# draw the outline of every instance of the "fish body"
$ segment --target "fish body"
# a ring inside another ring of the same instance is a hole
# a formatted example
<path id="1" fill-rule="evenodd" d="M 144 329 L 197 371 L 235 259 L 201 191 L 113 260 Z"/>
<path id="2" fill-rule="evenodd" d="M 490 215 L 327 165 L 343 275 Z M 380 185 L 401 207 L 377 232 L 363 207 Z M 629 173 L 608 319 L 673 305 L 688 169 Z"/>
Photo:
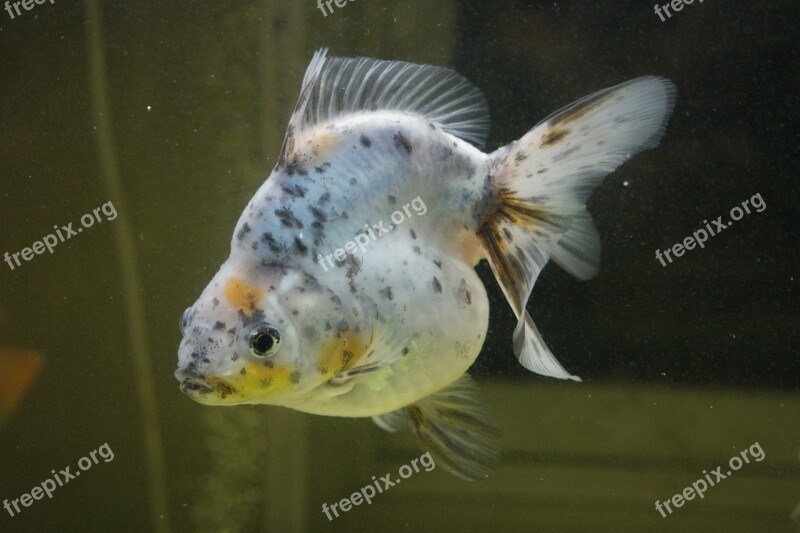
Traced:
<path id="1" fill-rule="evenodd" d="M 657 142 L 675 98 L 672 84 L 660 78 L 642 78 L 589 96 L 549 117 L 521 139 L 488 155 L 480 150 L 488 130 L 488 109 L 481 92 L 454 71 L 435 67 L 367 59 L 329 58 L 320 50 L 310 63 L 276 168 L 247 205 L 234 230 L 230 255 L 195 304 L 184 312 L 177 378 L 184 393 L 206 404 L 265 403 L 323 415 L 370 417 L 384 430 L 411 429 L 446 468 L 467 479 L 481 478 L 498 461 L 493 429 L 466 373 L 480 351 L 488 329 L 489 298 L 473 267 L 486 258 L 518 319 L 513 351 L 523 366 L 543 375 L 575 380 L 550 353 L 525 309 L 536 277 L 549 259 L 584 280 L 598 272 L 600 240 L 584 205 L 594 185 L 632 154 Z"/>

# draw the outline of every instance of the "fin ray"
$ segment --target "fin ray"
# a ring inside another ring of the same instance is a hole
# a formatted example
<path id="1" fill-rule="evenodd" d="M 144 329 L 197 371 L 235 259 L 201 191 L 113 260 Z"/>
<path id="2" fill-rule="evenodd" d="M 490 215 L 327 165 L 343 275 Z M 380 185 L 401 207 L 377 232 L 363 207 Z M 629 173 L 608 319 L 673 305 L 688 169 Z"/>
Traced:
<path id="1" fill-rule="evenodd" d="M 300 129 L 344 115 L 361 111 L 379 110 L 393 110 L 414 113 L 424 116 L 450 133 L 479 146 L 485 142 L 489 127 L 488 106 L 481 91 L 455 71 L 441 67 L 367 58 L 324 57 L 324 50 L 316 53 L 304 78 L 304 95 L 308 82 L 312 84 L 306 102 L 297 106 L 298 116 L 297 127 Z"/>
<path id="2" fill-rule="evenodd" d="M 606 175 L 639 151 L 655 146 L 665 131 L 666 123 L 675 101 L 675 86 L 666 79 L 654 77 L 642 77 L 589 95 L 551 115 L 519 140 L 495 151 L 491 156 L 490 205 L 482 220 L 478 233 L 494 273 L 518 319 L 514 335 L 514 353 L 524 367 L 540 374 L 565 379 L 580 379 L 565 371 L 546 346 L 525 308 L 536 280 L 550 257 L 568 272 L 581 279 L 590 279 L 599 271 L 600 245 L 598 233 L 585 206 L 587 198 Z"/>
<path id="3" fill-rule="evenodd" d="M 467 480 L 478 480 L 486 477 L 500 462 L 500 453 L 497 430 L 489 420 L 486 408 L 479 400 L 476 387 L 469 375 L 465 374 L 449 386 L 404 408 L 374 417 L 373 421 L 382 429 L 392 432 L 409 427 L 420 442 L 423 449 L 430 452 L 436 463 L 457 476 Z"/>

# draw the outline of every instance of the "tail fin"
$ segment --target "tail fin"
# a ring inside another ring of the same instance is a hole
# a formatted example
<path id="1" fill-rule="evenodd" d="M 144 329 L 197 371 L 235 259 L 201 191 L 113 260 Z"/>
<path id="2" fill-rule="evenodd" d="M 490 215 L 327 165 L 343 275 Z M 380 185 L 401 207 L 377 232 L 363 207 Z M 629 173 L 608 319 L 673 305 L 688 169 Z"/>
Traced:
<path id="1" fill-rule="evenodd" d="M 525 308 L 537 276 L 550 258 L 568 272 L 581 279 L 590 279 L 599 271 L 600 249 L 599 235 L 584 205 L 590 194 L 606 175 L 641 150 L 656 146 L 665 130 L 667 120 L 675 101 L 675 87 L 669 80 L 655 77 L 642 77 L 592 94 L 551 115 L 519 140 L 491 154 L 490 207 L 483 219 L 478 235 L 488 254 L 491 267 L 519 321 L 514 333 L 514 351 L 521 364 L 527 369 L 543 375 L 580 381 L 561 366 L 544 343 Z"/>

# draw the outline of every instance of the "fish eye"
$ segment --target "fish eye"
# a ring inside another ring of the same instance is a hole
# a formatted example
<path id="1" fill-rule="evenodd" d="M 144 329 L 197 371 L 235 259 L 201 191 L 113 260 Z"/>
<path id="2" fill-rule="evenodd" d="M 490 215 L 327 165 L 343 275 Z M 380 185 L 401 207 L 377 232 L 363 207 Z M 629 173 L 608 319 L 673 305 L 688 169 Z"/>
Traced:
<path id="1" fill-rule="evenodd" d="M 180 332 L 183 334 L 186 328 L 191 320 L 192 316 L 192 307 L 188 307 L 184 312 L 181 318 L 179 326 L 180 328 Z"/>
<path id="2" fill-rule="evenodd" d="M 260 323 L 252 329 L 248 337 L 249 350 L 252 355 L 261 358 L 270 356 L 277 352 L 280 346 L 281 339 L 279 331 L 273 325 L 266 323 Z"/>

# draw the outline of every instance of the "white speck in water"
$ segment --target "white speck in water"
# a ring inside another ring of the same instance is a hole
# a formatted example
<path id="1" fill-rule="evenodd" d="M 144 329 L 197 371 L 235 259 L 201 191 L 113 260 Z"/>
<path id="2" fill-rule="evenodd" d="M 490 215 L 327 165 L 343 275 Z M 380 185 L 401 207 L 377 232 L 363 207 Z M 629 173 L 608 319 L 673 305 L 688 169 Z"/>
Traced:
<path id="1" fill-rule="evenodd" d="M 627 187 L 628 185 L 629 187 L 630 182 L 626 180 L 626 181 L 623 182 L 623 186 Z"/>
<path id="2" fill-rule="evenodd" d="M 150 111 L 152 109 L 150 105 L 147 105 L 146 107 L 147 111 Z"/>

